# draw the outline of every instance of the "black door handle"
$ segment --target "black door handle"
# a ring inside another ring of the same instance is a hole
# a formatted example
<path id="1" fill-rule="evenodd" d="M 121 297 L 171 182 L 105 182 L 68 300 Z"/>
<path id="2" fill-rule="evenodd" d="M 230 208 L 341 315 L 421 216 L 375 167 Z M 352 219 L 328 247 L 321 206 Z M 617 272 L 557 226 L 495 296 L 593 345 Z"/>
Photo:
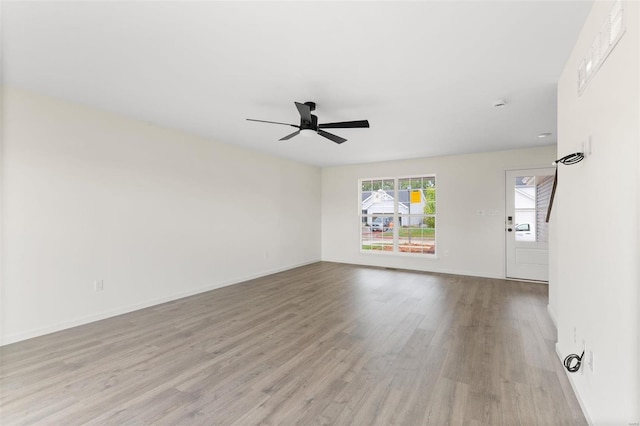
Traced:
<path id="1" fill-rule="evenodd" d="M 512 232 L 512 228 L 507 228 L 508 233 L 509 232 Z"/>

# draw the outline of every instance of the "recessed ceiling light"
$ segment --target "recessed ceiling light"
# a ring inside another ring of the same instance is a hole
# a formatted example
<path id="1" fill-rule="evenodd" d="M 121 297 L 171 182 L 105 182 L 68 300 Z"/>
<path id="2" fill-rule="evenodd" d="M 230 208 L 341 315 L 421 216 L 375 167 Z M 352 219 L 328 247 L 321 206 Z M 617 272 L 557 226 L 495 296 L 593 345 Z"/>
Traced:
<path id="1" fill-rule="evenodd" d="M 545 138 L 549 136 L 551 136 L 552 133 L 546 132 L 544 133 L 540 133 L 538 136 L 538 138 Z"/>

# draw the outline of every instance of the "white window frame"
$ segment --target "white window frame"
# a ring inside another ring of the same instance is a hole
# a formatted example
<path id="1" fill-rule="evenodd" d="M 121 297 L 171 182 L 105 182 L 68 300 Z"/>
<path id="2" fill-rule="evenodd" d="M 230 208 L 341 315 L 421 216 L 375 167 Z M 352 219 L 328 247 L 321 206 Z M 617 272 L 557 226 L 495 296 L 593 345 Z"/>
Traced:
<path id="1" fill-rule="evenodd" d="M 360 229 L 358 239 L 360 253 L 379 255 L 426 258 L 436 258 L 438 249 L 437 238 L 438 233 L 437 230 L 438 225 L 437 216 L 438 209 L 437 207 L 438 201 L 438 196 L 436 191 L 436 213 L 426 216 L 435 218 L 434 239 L 434 253 L 417 253 L 401 252 L 399 249 L 399 226 L 393 226 L 393 247 L 391 251 L 379 250 L 363 249 L 363 235 L 362 230 L 364 218 L 372 215 L 364 215 L 362 209 L 362 190 L 363 182 L 386 181 L 393 180 L 393 186 L 394 210 L 392 215 L 382 214 L 379 216 L 391 216 L 394 224 L 399 224 L 401 215 L 399 212 L 399 181 L 406 179 L 427 178 L 433 178 L 436 183 L 436 188 L 438 180 L 435 173 L 423 173 L 425 174 L 390 177 L 384 177 L 362 178 L 358 179 L 358 225 Z"/>

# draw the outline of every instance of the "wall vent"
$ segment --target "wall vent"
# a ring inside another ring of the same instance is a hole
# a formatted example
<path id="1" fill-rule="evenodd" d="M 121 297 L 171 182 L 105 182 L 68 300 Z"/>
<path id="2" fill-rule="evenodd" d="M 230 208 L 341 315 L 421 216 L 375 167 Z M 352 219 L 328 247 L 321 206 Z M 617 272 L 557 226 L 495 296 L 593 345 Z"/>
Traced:
<path id="1" fill-rule="evenodd" d="M 626 29 L 624 19 L 624 11 L 622 1 L 618 0 L 613 5 L 606 20 L 587 53 L 581 62 L 578 68 L 578 95 L 582 94 L 591 80 L 622 37 Z"/>

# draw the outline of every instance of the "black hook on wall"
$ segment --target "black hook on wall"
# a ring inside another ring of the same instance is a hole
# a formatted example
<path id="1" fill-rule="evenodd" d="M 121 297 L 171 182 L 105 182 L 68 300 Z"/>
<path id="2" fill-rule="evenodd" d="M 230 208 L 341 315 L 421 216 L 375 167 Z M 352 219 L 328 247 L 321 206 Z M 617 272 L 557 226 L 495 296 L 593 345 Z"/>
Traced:
<path id="1" fill-rule="evenodd" d="M 563 362 L 564 366 L 568 371 L 572 373 L 577 372 L 580 368 L 583 356 L 584 356 L 584 350 L 580 356 L 576 354 L 571 354 L 566 357 Z"/>
<path id="2" fill-rule="evenodd" d="M 580 152 L 576 152 L 565 156 L 553 162 L 552 164 L 557 166 L 558 162 L 559 163 L 567 165 L 572 165 L 577 163 L 581 161 L 585 158 L 584 153 Z"/>
<path id="3" fill-rule="evenodd" d="M 577 164 L 585 158 L 584 153 L 580 152 L 569 154 L 559 159 L 554 161 L 552 164 L 556 166 L 554 181 L 551 194 L 547 213 L 545 221 L 547 224 L 549 221 L 553 203 L 557 186 L 558 177 L 557 164 L 572 165 Z"/>

